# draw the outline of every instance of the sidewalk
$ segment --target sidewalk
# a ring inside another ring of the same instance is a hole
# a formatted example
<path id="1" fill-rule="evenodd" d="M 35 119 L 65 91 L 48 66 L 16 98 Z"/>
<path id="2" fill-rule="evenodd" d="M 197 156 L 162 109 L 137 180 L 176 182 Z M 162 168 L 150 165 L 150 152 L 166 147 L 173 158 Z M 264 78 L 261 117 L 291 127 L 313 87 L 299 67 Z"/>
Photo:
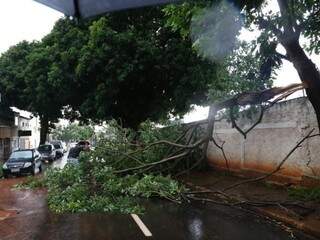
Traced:
<path id="1" fill-rule="evenodd" d="M 292 206 L 273 205 L 271 206 L 246 206 L 249 208 L 260 214 L 285 223 L 315 237 L 320 238 L 320 202 L 303 202 L 292 199 L 288 194 L 286 186 L 282 186 L 261 182 L 252 183 L 241 185 L 236 188 L 230 189 L 227 193 L 227 195 L 240 201 L 258 202 L 298 202 L 299 204 Z M 226 174 L 213 171 L 208 172 L 196 172 L 182 178 L 182 181 L 194 187 L 198 190 L 203 191 L 211 190 L 218 191 L 232 184 L 243 180 L 244 179 Z M 217 200 L 216 196 L 208 194 L 210 195 L 205 196 Z"/>

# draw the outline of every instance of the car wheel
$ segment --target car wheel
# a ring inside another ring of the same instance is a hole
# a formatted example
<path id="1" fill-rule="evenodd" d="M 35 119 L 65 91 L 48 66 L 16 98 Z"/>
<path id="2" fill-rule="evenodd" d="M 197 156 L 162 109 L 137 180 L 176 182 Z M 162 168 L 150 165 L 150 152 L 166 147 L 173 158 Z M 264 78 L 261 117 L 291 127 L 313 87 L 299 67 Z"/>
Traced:
<path id="1" fill-rule="evenodd" d="M 7 174 L 3 174 L 4 179 L 5 178 L 8 178 L 8 175 Z"/>

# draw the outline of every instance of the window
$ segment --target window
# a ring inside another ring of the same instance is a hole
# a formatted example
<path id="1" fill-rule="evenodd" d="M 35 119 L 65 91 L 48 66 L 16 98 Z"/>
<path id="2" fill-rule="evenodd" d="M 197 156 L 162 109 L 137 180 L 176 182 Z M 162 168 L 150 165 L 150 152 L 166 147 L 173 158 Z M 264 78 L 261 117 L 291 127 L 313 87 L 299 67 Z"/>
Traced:
<path id="1" fill-rule="evenodd" d="M 26 150 L 28 151 L 17 151 L 12 153 L 10 157 L 10 161 L 21 161 L 28 160 L 32 159 L 32 151 L 30 150 Z"/>

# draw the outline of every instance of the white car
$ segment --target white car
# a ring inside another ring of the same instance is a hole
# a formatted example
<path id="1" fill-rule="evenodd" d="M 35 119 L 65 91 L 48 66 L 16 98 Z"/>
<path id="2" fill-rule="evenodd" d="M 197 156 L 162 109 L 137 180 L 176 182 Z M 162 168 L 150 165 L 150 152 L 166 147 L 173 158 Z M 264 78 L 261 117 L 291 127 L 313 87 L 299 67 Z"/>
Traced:
<path id="1" fill-rule="evenodd" d="M 61 158 L 64 154 L 64 150 L 62 145 L 60 141 L 54 141 L 50 143 L 54 146 L 54 147 L 56 151 L 56 154 L 57 158 Z"/>

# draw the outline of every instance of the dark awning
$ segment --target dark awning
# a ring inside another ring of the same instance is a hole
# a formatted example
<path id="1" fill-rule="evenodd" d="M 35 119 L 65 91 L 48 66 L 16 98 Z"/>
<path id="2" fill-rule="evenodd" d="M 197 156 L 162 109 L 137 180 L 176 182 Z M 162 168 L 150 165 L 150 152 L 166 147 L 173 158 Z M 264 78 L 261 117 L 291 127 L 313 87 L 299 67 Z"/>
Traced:
<path id="1" fill-rule="evenodd" d="M 85 18 L 94 16 L 109 12 L 126 9 L 133 8 L 170 3 L 177 2 L 180 0 L 34 0 L 36 1 L 50 7 L 63 13 L 68 16 L 73 16 Z"/>

